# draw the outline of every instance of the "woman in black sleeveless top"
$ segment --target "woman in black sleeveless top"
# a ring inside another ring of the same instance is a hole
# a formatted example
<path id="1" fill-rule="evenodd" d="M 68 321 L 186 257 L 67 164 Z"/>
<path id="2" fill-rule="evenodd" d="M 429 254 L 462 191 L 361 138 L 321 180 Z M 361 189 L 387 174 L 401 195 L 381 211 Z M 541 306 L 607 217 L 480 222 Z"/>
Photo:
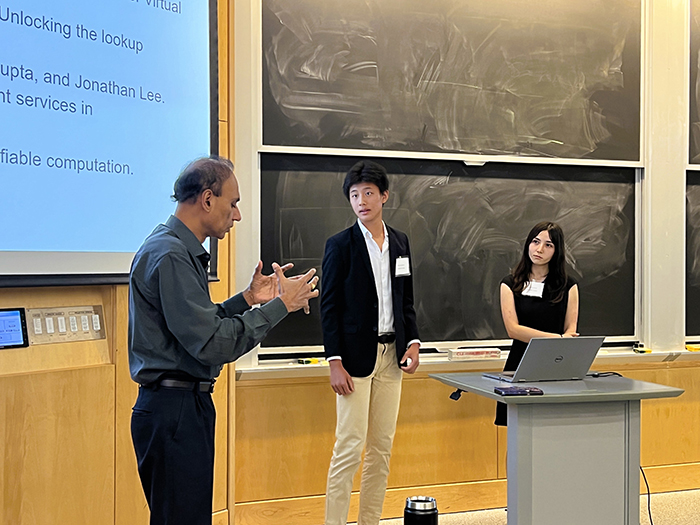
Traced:
<path id="1" fill-rule="evenodd" d="M 522 257 L 515 270 L 501 281 L 500 290 L 501 312 L 508 335 L 514 340 L 504 368 L 505 371 L 515 371 L 531 338 L 540 337 L 578 337 L 577 329 L 578 311 L 578 287 L 574 280 L 567 276 L 565 265 L 565 249 L 563 232 L 557 224 L 550 222 L 543 222 L 535 225 L 528 235 L 524 247 Z M 495 424 L 502 426 L 507 425 L 507 406 L 498 402 Z"/>

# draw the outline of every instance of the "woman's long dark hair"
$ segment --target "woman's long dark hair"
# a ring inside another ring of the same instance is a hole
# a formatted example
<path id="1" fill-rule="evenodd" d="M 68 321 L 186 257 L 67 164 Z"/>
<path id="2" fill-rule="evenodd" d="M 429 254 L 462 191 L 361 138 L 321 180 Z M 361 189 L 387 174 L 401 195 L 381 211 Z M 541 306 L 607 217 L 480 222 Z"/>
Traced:
<path id="1" fill-rule="evenodd" d="M 514 283 L 513 293 L 521 293 L 529 280 L 532 267 L 532 262 L 529 255 L 529 247 L 535 237 L 542 231 L 547 231 L 554 246 L 555 250 L 548 266 L 548 273 L 546 281 L 552 293 L 552 303 L 562 302 L 566 292 L 567 275 L 565 264 L 565 250 L 564 235 L 560 226 L 555 223 L 545 221 L 535 225 L 527 236 L 520 262 L 512 272 Z"/>

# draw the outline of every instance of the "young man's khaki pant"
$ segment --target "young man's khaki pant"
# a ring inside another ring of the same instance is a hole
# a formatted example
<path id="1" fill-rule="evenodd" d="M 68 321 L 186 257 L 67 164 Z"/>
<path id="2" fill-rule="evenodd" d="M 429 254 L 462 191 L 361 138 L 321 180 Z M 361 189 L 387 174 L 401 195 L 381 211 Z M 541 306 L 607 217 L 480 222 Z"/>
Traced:
<path id="1" fill-rule="evenodd" d="M 395 343 L 378 345 L 378 354 L 374 370 L 370 376 L 363 378 L 353 377 L 355 392 L 345 396 L 336 395 L 337 424 L 336 429 L 336 441 L 329 469 L 326 496 L 326 525 L 345 525 L 347 521 L 353 478 L 361 461 L 362 451 L 366 446 L 361 483 L 358 525 L 377 525 L 380 519 L 386 490 L 392 444 L 395 433 L 401 393 L 402 372 L 397 363 Z"/>

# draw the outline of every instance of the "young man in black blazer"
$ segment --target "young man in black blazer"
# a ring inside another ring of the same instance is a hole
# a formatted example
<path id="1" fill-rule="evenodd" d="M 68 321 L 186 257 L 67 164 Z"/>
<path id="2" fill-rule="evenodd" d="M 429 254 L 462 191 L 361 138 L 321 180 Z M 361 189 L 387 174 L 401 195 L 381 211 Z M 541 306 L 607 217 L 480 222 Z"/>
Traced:
<path id="1" fill-rule="evenodd" d="M 353 477 L 361 461 L 362 450 L 366 447 L 361 484 L 358 525 L 377 525 L 380 520 L 389 470 L 389 462 L 400 402 L 402 373 L 415 373 L 419 363 L 419 341 L 414 307 L 409 243 L 406 234 L 384 225 L 381 209 L 389 196 L 387 171 L 375 162 L 359 161 L 346 175 L 343 191 L 358 219 L 354 225 L 327 240 L 322 267 L 321 313 L 325 353 L 330 366 L 331 386 L 336 394 L 337 423 L 335 444 L 329 470 L 326 497 L 326 525 L 345 525 L 347 521 Z"/>

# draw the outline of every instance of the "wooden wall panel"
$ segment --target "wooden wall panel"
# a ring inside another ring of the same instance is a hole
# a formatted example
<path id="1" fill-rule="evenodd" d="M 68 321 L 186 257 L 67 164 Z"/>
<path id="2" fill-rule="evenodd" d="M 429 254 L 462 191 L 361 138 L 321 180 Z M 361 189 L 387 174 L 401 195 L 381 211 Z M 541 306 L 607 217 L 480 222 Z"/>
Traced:
<path id="1" fill-rule="evenodd" d="M 212 525 L 230 525 L 229 514 L 228 510 L 222 510 L 214 513 L 212 517 Z"/>
<path id="2" fill-rule="evenodd" d="M 230 158 L 231 154 L 229 140 L 229 126 L 228 122 L 219 121 L 219 127 L 220 147 L 219 154 L 228 158 Z M 250 220 L 250 217 L 247 218 Z"/>
<path id="3" fill-rule="evenodd" d="M 665 492 L 698 489 L 700 485 L 700 463 L 685 463 L 687 464 L 675 465 L 647 466 L 644 470 L 651 492 Z M 646 487 L 642 478 L 640 481 L 640 493 L 646 493 Z"/>
<path id="4" fill-rule="evenodd" d="M 685 393 L 677 398 L 642 401 L 641 424 L 641 466 L 653 466 L 700 462 L 700 430 L 700 369 L 684 367 L 663 369 L 624 372 L 625 376 L 635 379 L 657 383 L 684 389 Z"/>
<path id="5" fill-rule="evenodd" d="M 239 525 L 277 523 L 285 521 L 308 525 L 322 522 L 326 475 L 334 439 L 335 408 L 327 377 L 236 382 L 236 513 Z M 442 504 L 454 509 L 487 508 L 500 500 L 501 486 L 488 483 L 505 483 L 506 429 L 493 426 L 494 402 L 465 392 L 457 403 L 447 398 L 452 389 L 421 374 L 404 379 L 401 409 L 392 457 L 389 485 L 391 495 L 400 489 L 415 493 L 442 494 Z M 695 430 L 700 427 L 700 367 L 680 364 L 637 370 L 622 365 L 624 376 L 683 388 L 687 392 L 677 399 L 650 400 L 642 402 L 642 464 L 646 466 L 653 492 L 699 488 L 700 437 Z M 458 498 L 459 490 L 475 490 L 481 486 L 483 501 L 471 498 L 468 505 Z M 387 495 L 386 517 L 400 515 Z M 451 492 L 444 487 L 461 487 Z"/>
<path id="6" fill-rule="evenodd" d="M 93 366 L 112 363 L 111 346 L 111 320 L 114 314 L 113 290 L 111 286 L 92 287 L 23 289 L 17 288 L 2 289 L 0 296 L 0 308 L 16 307 L 33 308 L 93 305 L 102 305 L 107 339 L 69 343 L 33 345 L 26 348 L 5 350 L 0 351 L 0 375 L 27 373 L 39 371 L 65 369 L 86 366 Z"/>
<path id="7" fill-rule="evenodd" d="M 221 512 L 227 510 L 229 498 L 229 412 L 229 397 L 232 393 L 233 387 L 229 388 L 228 364 L 222 371 L 217 381 L 213 398 L 217 414 L 216 420 L 213 510 L 217 513 L 214 523 L 228 523 L 229 517 L 228 512 Z M 229 106 L 229 13 L 230 7 L 228 1 L 219 1 L 217 8 L 218 32 L 218 57 L 219 121 L 218 125 L 219 135 L 219 154 L 226 157 L 230 156 L 229 139 L 229 124 L 228 120 Z M 216 302 L 223 302 L 232 295 L 230 290 L 232 257 L 231 246 L 233 231 L 218 243 L 218 267 L 219 281 L 210 284 L 212 299 Z"/>
<path id="8" fill-rule="evenodd" d="M 263 499 L 282 498 L 325 493 L 326 476 L 334 439 L 335 411 L 334 395 L 329 386 L 327 378 L 310 378 L 302 380 L 287 380 L 256 382 L 249 385 L 238 381 L 236 387 L 236 502 L 242 502 Z"/>
<path id="9" fill-rule="evenodd" d="M 218 86 L 219 92 L 219 113 L 218 117 L 220 121 L 228 121 L 229 117 L 229 59 L 230 55 L 229 30 L 233 25 L 229 25 L 229 13 L 230 7 L 228 1 L 219 1 L 217 13 L 218 25 L 218 58 L 219 80 Z"/>
<path id="10" fill-rule="evenodd" d="M 215 384 L 215 391 L 212 397 L 215 405 L 216 413 L 215 442 L 214 486 L 213 505 L 213 512 L 221 511 L 227 509 L 228 495 L 228 373 L 225 366 Z"/>
<path id="11" fill-rule="evenodd" d="M 114 522 L 114 366 L 102 366 L 65 371 L 0 377 L 0 525 L 41 525 L 74 524 L 108 525 Z"/>
<path id="12" fill-rule="evenodd" d="M 325 493 L 326 476 L 334 441 L 335 400 L 327 379 L 323 378 L 237 383 L 236 460 L 236 502 L 242 502 L 278 498 L 287 498 Z M 452 389 L 424 375 L 404 379 L 401 407 L 391 463 L 390 487 L 415 486 L 496 479 L 497 432 L 493 424 L 494 402 L 466 393 L 458 403 L 448 398 Z M 359 488 L 357 475 L 354 488 Z"/>
<path id="13" fill-rule="evenodd" d="M 417 486 L 496 479 L 497 430 L 493 423 L 496 402 L 465 392 L 457 403 L 448 397 L 455 390 L 423 374 L 404 378 L 401 405 L 392 455 L 389 487 Z"/>

